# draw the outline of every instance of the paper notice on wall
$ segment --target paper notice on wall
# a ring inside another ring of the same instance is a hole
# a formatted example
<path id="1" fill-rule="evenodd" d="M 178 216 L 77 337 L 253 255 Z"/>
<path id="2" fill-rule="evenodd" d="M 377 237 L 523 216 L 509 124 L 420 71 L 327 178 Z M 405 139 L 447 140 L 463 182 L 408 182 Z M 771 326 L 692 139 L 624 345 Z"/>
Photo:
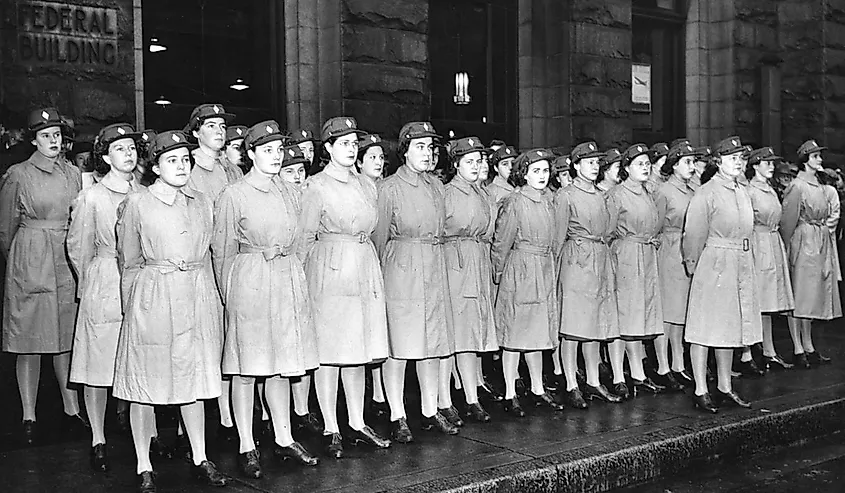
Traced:
<path id="1" fill-rule="evenodd" d="M 636 104 L 641 104 L 650 105 L 651 101 L 651 66 L 644 64 L 638 64 L 632 64 L 632 102 Z"/>

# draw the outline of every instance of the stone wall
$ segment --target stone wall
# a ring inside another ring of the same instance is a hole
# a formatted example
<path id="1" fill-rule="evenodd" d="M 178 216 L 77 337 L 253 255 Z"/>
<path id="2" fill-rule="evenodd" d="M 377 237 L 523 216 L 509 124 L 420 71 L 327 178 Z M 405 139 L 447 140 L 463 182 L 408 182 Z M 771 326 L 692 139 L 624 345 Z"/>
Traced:
<path id="1" fill-rule="evenodd" d="M 74 120 L 79 135 L 91 134 L 104 124 L 119 121 L 135 122 L 135 62 L 133 0 L 73 0 L 61 2 L 32 0 L 0 0 L 0 106 L 6 113 L 0 117 L 16 126 L 22 124 L 31 108 L 42 106 L 56 106 L 62 114 Z"/>

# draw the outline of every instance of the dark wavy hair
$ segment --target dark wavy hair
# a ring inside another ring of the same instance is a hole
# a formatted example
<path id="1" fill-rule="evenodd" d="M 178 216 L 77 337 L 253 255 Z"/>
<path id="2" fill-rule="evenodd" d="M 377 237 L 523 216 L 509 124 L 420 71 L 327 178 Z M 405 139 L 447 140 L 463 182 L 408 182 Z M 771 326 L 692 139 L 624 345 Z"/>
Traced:
<path id="1" fill-rule="evenodd" d="M 93 150 L 86 163 L 86 168 L 87 168 L 97 173 L 101 176 L 105 176 L 111 169 L 110 165 L 102 158 L 108 155 L 109 146 L 117 140 L 114 140 L 106 144 L 102 142 L 96 142 L 93 147 Z M 137 139 L 133 139 L 136 146 L 136 151 L 137 155 L 136 162 L 136 167 L 142 158 L 141 146 Z"/>
<path id="2" fill-rule="evenodd" d="M 712 160 L 709 160 L 706 165 L 704 170 L 702 173 L 700 181 L 702 186 L 712 179 L 719 170 L 719 166 Z"/>
<path id="3" fill-rule="evenodd" d="M 609 162 L 605 159 L 601 159 L 600 162 L 598 174 L 596 179 L 596 183 L 600 183 L 604 181 L 607 171 L 611 168 L 614 163 L 619 163 L 621 168 L 621 162 L 617 161 L 613 162 Z M 577 175 L 577 172 L 574 168 L 574 166 L 571 166 L 570 173 L 574 179 Z"/>
<path id="4" fill-rule="evenodd" d="M 632 158 L 629 157 L 626 152 L 623 156 L 620 162 L 619 171 L 619 179 L 621 183 L 627 180 L 629 176 L 628 168 L 634 159 L 645 154 L 641 154 Z M 650 165 L 652 160 L 649 160 Z"/>
<path id="5" fill-rule="evenodd" d="M 798 167 L 799 171 L 804 171 L 809 160 L 810 154 L 805 154 L 803 155 L 799 155 L 797 160 L 795 162 Z"/>
<path id="6" fill-rule="evenodd" d="M 668 155 L 666 160 L 660 169 L 660 173 L 663 177 L 667 177 L 671 176 L 674 172 L 675 167 L 683 157 L 671 154 Z"/>
<path id="7" fill-rule="evenodd" d="M 530 166 L 528 163 L 528 159 L 517 157 L 513 164 L 511 172 L 507 182 L 516 188 L 523 187 L 527 183 L 525 177 Z M 546 160 L 550 167 L 550 176 L 551 174 L 551 161 Z"/>

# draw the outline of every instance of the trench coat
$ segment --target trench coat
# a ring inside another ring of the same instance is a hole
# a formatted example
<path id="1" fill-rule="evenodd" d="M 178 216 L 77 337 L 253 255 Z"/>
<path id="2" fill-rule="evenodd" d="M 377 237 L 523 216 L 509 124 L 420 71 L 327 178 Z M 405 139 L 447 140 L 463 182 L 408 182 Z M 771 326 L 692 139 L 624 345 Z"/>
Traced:
<path id="1" fill-rule="evenodd" d="M 498 346 L 493 306 L 492 269 L 489 247 L 495 223 L 496 207 L 490 196 L 475 184 L 471 184 L 459 176 L 455 176 L 445 187 L 446 220 L 445 227 L 446 242 L 444 246 L 455 330 L 456 352 L 485 352 L 498 350 Z"/>
<path id="2" fill-rule="evenodd" d="M 685 333 L 686 342 L 704 346 L 724 348 L 749 346 L 762 341 L 762 323 L 757 288 L 757 278 L 751 241 L 754 219 L 753 207 L 747 189 L 719 172 L 696 192 L 688 207 L 682 240 L 682 249 L 687 269 L 693 275 L 690 292 Z"/>
<path id="3" fill-rule="evenodd" d="M 754 211 L 753 248 L 758 279 L 757 285 L 761 311 L 765 313 L 787 311 L 794 309 L 794 300 L 785 247 L 779 232 L 782 208 L 775 190 L 767 183 L 752 178 L 747 188 Z"/>
<path id="4" fill-rule="evenodd" d="M 306 180 L 300 222 L 302 233 L 301 253 L 305 261 L 305 271 L 313 304 L 320 359 L 322 365 L 360 365 L 385 359 L 388 355 L 388 333 L 384 282 L 377 254 L 370 237 L 378 221 L 377 205 L 378 199 L 375 182 L 365 176 L 342 169 L 330 163 L 321 171 Z"/>
<path id="5" fill-rule="evenodd" d="M 378 222 L 372 238 L 381 261 L 385 287 L 390 357 L 414 360 L 447 357 L 455 353 L 454 329 L 445 260 L 442 243 L 444 233 L 445 217 L 444 189 L 439 180 L 409 170 L 407 166 L 402 166 L 398 171 L 378 183 Z"/>
<path id="6" fill-rule="evenodd" d="M 486 188 L 487 193 L 490 195 L 495 205 L 497 213 L 505 198 L 515 190 L 514 187 L 499 175 L 497 174 L 492 181 Z"/>
<path id="7" fill-rule="evenodd" d="M 557 270 L 557 295 L 559 299 L 561 318 L 558 332 L 570 340 L 602 341 L 619 338 L 619 323 L 617 309 L 616 279 L 608 241 L 613 228 L 606 202 L 606 195 L 591 183 L 577 176 L 571 185 L 556 192 L 554 201 L 558 225 L 557 230 L 559 250 Z"/>
<path id="8" fill-rule="evenodd" d="M 6 260 L 6 271 L 3 304 L 3 324 L 2 351 L 14 353 L 63 353 L 71 350 L 75 318 L 77 312 L 76 283 L 70 267 L 65 244 L 70 217 L 71 204 L 81 189 L 81 177 L 78 169 L 63 159 L 49 160 L 36 150 L 27 161 L 12 166 L 0 180 L 0 248 Z"/>
<path id="9" fill-rule="evenodd" d="M 495 318 L 499 343 L 503 349 L 521 351 L 539 351 L 556 347 L 560 321 L 556 287 L 555 254 L 557 250 L 555 243 L 557 226 L 552 193 L 546 190 L 539 191 L 527 185 L 520 188 L 506 198 L 499 212 L 491 251 L 494 279 L 500 286 L 495 305 Z"/>
<path id="10" fill-rule="evenodd" d="M 176 192 L 159 179 L 149 187 L 127 197 L 118 208 L 117 234 L 118 250 L 118 266 L 121 271 L 121 290 L 124 318 L 118 341 L 113 392 L 115 397 L 132 402 L 161 405 L 190 403 L 200 399 L 217 398 L 221 393 L 221 358 L 223 346 L 222 307 L 215 283 L 209 249 L 213 230 L 213 205 L 205 195 L 186 186 Z"/>
<path id="11" fill-rule="evenodd" d="M 317 367 L 319 363 L 316 338 L 305 276 L 302 263 L 296 255 L 298 235 L 297 224 L 299 211 L 297 191 L 283 182 L 270 181 L 264 182 L 250 174 L 225 188 L 217 200 L 214 212 L 214 231 L 212 240 L 213 264 L 225 307 L 225 334 L 222 359 L 222 373 L 249 376 L 297 376 Z"/>
<path id="12" fill-rule="evenodd" d="M 832 242 L 827 222 L 830 212 L 830 205 L 822 187 L 814 176 L 809 177 L 802 173 L 790 183 L 784 194 L 780 229 L 787 251 L 795 303 L 794 316 L 800 318 L 828 320 L 842 316 L 834 252 L 835 247 Z"/>
<path id="13" fill-rule="evenodd" d="M 612 234 L 611 255 L 616 272 L 617 305 L 620 324 L 620 335 L 624 338 L 637 338 L 650 337 L 663 334 L 663 313 L 661 287 L 658 272 L 658 236 L 661 226 L 658 210 L 644 183 L 640 184 L 628 179 L 612 189 L 608 194 L 608 209 L 615 229 Z"/>
<path id="14" fill-rule="evenodd" d="M 100 182 L 80 192 L 73 205 L 71 222 L 67 238 L 68 254 L 78 279 L 78 297 L 80 301 L 74 334 L 69 381 L 90 386 L 111 387 L 113 382 L 117 345 L 122 319 L 120 292 L 120 277 L 117 262 L 115 229 L 117 218 L 117 208 L 127 195 L 137 190 L 138 186 L 134 181 L 127 181 L 108 173 Z"/>
<path id="15" fill-rule="evenodd" d="M 658 258 L 658 266 L 664 322 L 680 325 L 685 325 L 690 286 L 690 279 L 685 269 L 681 247 L 681 239 L 684 220 L 688 205 L 694 192 L 688 183 L 673 175 L 659 187 L 654 197 L 661 226 L 659 237 Z"/>
<path id="16" fill-rule="evenodd" d="M 842 281 L 842 275 L 836 235 L 840 217 L 841 206 L 837 190 L 833 186 L 827 185 L 822 186 L 830 206 L 827 222 L 829 230 L 830 228 L 833 253 L 834 257 L 834 265 L 837 275 L 837 280 Z"/>
<path id="17" fill-rule="evenodd" d="M 196 164 L 193 166 L 188 184 L 192 188 L 205 194 L 208 198 L 214 202 L 227 184 L 231 184 L 243 177 L 243 172 L 239 167 L 233 164 L 226 158 L 225 154 L 221 153 L 219 157 L 212 157 L 205 153 L 200 147 L 191 151 Z"/>

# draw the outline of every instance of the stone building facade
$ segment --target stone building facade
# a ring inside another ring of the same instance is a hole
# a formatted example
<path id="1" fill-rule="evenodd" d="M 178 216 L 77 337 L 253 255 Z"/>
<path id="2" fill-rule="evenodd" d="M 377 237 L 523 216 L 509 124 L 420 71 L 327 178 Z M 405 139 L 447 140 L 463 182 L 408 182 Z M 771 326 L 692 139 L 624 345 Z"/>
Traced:
<path id="1" fill-rule="evenodd" d="M 447 100 L 438 70 L 453 53 L 444 52 L 437 24 L 450 19 L 442 0 L 254 0 L 253 25 L 264 23 L 263 29 L 238 28 L 249 57 L 266 48 L 269 58 L 258 67 L 247 67 L 253 79 L 253 97 L 219 101 L 252 118 L 277 118 L 285 127 L 318 129 L 321 122 L 340 113 L 356 116 L 362 127 L 393 139 L 404 121 L 429 118 L 458 133 L 475 133 L 485 138 L 505 138 L 523 148 L 536 146 L 565 147 L 590 138 L 604 147 L 687 136 L 696 144 L 712 143 L 733 133 L 756 145 L 771 145 L 791 158 L 800 142 L 811 137 L 830 147 L 834 160 L 845 153 L 845 140 L 836 138 L 845 128 L 845 0 L 452 0 L 451 5 L 467 4 L 477 12 L 488 12 L 488 21 L 461 27 L 455 38 L 489 45 L 484 73 L 472 75 L 476 98 L 487 104 L 462 123 L 461 111 L 441 111 L 431 102 Z M 153 92 L 149 43 L 160 22 L 143 22 L 153 10 L 162 17 L 161 0 L 0 0 L 0 121 L 19 120 L 30 106 L 53 103 L 84 127 L 92 128 L 116 120 L 172 126 L 186 119 L 194 100 L 173 101 L 169 109 L 156 106 L 167 96 Z M 632 65 L 650 68 L 651 103 L 633 102 Z"/>

